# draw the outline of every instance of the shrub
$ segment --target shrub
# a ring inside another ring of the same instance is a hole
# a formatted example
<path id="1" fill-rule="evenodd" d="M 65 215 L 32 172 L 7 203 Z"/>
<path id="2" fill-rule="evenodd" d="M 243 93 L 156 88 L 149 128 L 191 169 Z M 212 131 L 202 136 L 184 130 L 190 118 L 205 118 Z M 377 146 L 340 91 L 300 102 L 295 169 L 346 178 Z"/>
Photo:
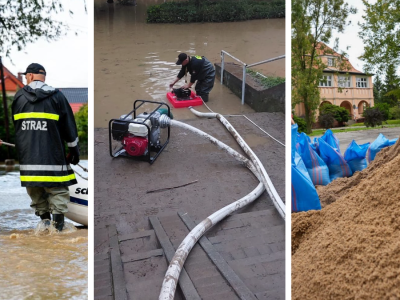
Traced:
<path id="1" fill-rule="evenodd" d="M 332 113 L 327 112 L 327 113 L 320 114 L 318 117 L 318 120 L 321 126 L 325 129 L 327 129 L 332 128 L 334 123 L 335 119 Z"/>
<path id="2" fill-rule="evenodd" d="M 250 75 L 260 84 L 265 88 L 267 89 L 278 85 L 286 82 L 284 77 L 271 76 L 265 77 L 261 75 L 255 71 L 250 69 L 246 69 L 246 72 Z"/>
<path id="3" fill-rule="evenodd" d="M 176 23 L 199 22 L 216 22 L 239 21 L 254 19 L 279 18 L 285 17 L 285 0 L 262 1 L 246 0 L 237 1 L 233 0 L 212 1 L 208 0 L 204 1 L 195 1 L 194 0 L 181 2 L 166 2 L 162 4 L 149 6 L 147 10 L 147 22 L 152 23 Z"/>
<path id="4" fill-rule="evenodd" d="M 395 120 L 400 119 L 400 107 L 396 106 L 391 108 L 390 109 L 389 111 L 390 119 Z"/>
<path id="5" fill-rule="evenodd" d="M 350 115 L 348 111 L 343 107 L 341 107 L 327 103 L 320 107 L 320 115 L 331 114 L 335 120 L 336 119 L 339 123 L 343 123 L 346 122 L 350 119 Z"/>
<path id="6" fill-rule="evenodd" d="M 306 132 L 306 122 L 303 118 L 295 116 L 296 115 L 293 115 L 293 119 L 294 121 L 298 126 L 298 131 L 299 133 L 304 132 Z"/>
<path id="7" fill-rule="evenodd" d="M 384 113 L 378 108 L 374 107 L 372 108 L 366 108 L 366 109 L 363 113 L 363 117 L 365 118 L 364 123 L 367 127 L 374 127 L 378 125 L 381 125 L 383 120 L 384 120 Z"/>
<path id="8" fill-rule="evenodd" d="M 384 118 L 383 120 L 385 121 L 389 119 L 390 119 L 390 105 L 387 103 L 376 103 L 374 107 L 380 110 L 383 114 Z"/>
<path id="9" fill-rule="evenodd" d="M 89 105 L 85 104 L 80 109 L 74 116 L 77 127 L 78 135 L 79 139 L 80 151 L 82 156 L 86 156 L 88 153 L 88 106 Z"/>

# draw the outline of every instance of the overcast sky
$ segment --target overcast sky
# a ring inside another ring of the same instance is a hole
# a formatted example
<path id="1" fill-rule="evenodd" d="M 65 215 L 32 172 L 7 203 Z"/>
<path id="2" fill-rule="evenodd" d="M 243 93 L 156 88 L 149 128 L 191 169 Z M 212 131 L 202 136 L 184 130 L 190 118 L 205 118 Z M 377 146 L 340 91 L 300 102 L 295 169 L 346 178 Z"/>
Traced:
<path id="1" fill-rule="evenodd" d="M 33 62 L 42 64 L 45 68 L 47 73 L 46 83 L 54 87 L 88 87 L 88 16 L 85 9 L 83 0 L 62 0 L 64 8 L 64 12 L 60 14 L 56 15 L 56 19 L 65 22 L 70 28 L 70 32 L 56 41 L 48 42 L 44 39 L 40 39 L 34 43 L 30 44 L 20 52 L 16 50 L 11 53 L 12 63 L 8 58 L 3 58 L 4 65 L 15 75 L 19 72 L 25 72 L 27 66 Z M 71 16 L 68 12 L 70 9 L 75 13 Z M 78 32 L 78 36 L 75 36 L 75 32 Z M 90 0 L 87 4 L 92 5 Z"/>
<path id="2" fill-rule="evenodd" d="M 364 46 L 363 42 L 361 38 L 359 38 L 358 33 L 360 30 L 359 22 L 363 23 L 365 22 L 361 15 L 365 15 L 365 7 L 361 0 L 348 0 L 347 3 L 352 6 L 357 8 L 357 14 L 349 16 L 348 20 L 351 20 L 351 25 L 346 27 L 344 33 L 333 33 L 333 37 L 328 45 L 333 48 L 334 44 L 335 37 L 339 37 L 339 52 L 343 51 L 347 53 L 351 63 L 358 71 L 363 71 L 364 62 L 358 59 L 364 52 Z M 377 0 L 369 0 L 369 3 L 375 3 Z M 351 48 L 347 49 L 348 45 Z"/>

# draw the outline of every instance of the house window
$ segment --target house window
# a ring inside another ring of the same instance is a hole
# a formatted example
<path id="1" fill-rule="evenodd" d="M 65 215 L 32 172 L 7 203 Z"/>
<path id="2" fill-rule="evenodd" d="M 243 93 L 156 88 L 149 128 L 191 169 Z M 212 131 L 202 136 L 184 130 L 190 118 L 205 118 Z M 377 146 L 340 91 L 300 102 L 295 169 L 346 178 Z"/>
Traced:
<path id="1" fill-rule="evenodd" d="M 319 86 L 324 87 L 324 86 L 327 87 L 331 87 L 332 85 L 332 76 L 330 75 L 324 75 L 321 81 L 320 82 Z"/>
<path id="2" fill-rule="evenodd" d="M 338 86 L 344 88 L 350 87 L 350 77 L 348 76 L 338 76 Z"/>
<path id="3" fill-rule="evenodd" d="M 335 65 L 335 63 L 334 58 L 328 58 L 328 66 L 330 67 L 334 67 Z"/>
<path id="4" fill-rule="evenodd" d="M 356 78 L 356 87 L 361 88 L 367 88 L 367 78 Z"/>

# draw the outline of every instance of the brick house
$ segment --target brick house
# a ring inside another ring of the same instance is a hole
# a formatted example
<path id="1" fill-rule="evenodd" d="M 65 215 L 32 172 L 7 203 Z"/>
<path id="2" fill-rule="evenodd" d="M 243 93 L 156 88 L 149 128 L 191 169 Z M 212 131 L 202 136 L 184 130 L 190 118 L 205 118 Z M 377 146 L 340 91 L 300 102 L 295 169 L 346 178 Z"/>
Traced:
<path id="1" fill-rule="evenodd" d="M 4 75 L 5 85 L 6 95 L 9 96 L 14 96 L 19 89 L 23 88 L 25 84 L 23 82 L 22 76 L 24 76 L 20 73 L 18 73 L 18 77 L 14 76 L 3 64 Z M 0 79 L 0 92 L 2 92 L 1 77 Z"/>
<path id="2" fill-rule="evenodd" d="M 323 63 L 327 66 L 323 72 L 323 80 L 319 82 L 320 98 L 320 106 L 327 102 L 345 108 L 349 111 L 352 121 L 362 117 L 362 114 L 366 107 L 370 107 L 374 106 L 373 88 L 372 75 L 368 75 L 354 68 L 348 59 L 344 62 L 345 70 L 341 70 L 335 66 L 337 66 L 342 56 L 328 47 L 328 46 L 324 45 L 325 49 L 329 50 L 330 54 L 323 54 L 321 50 L 317 49 L 318 52 L 321 53 L 320 57 Z M 302 103 L 295 106 L 295 114 L 298 116 L 305 116 L 304 106 Z M 319 111 L 317 109 L 317 116 Z"/>

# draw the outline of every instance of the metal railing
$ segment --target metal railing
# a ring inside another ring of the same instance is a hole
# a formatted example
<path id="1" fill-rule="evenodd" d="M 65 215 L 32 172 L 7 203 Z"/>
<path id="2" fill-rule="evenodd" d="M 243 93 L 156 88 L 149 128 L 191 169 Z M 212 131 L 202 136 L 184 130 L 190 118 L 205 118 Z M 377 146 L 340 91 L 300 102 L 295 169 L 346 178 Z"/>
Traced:
<path id="1" fill-rule="evenodd" d="M 251 64 L 247 64 L 243 62 L 227 52 L 223 50 L 221 50 L 221 84 L 223 84 L 223 76 L 225 60 L 225 55 L 226 55 L 230 57 L 240 63 L 243 67 L 242 88 L 242 105 L 244 104 L 245 94 L 246 74 L 246 70 L 247 68 L 262 64 L 268 63 L 274 61 L 285 58 L 285 55 L 283 55 L 273 58 Z"/>

